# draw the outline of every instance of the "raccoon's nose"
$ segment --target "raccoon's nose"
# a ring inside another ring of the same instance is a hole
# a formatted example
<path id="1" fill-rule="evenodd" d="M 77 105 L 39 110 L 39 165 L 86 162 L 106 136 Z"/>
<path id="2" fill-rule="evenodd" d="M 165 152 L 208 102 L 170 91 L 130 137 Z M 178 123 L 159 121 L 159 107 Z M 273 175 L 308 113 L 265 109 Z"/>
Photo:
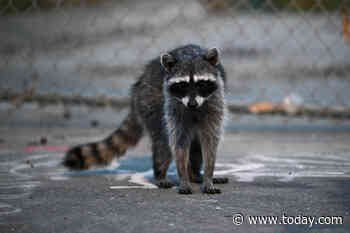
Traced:
<path id="1" fill-rule="evenodd" d="M 196 100 L 194 99 L 190 99 L 190 101 L 189 101 L 187 106 L 189 107 L 187 108 L 192 108 L 193 109 L 198 107 L 198 104 Z"/>

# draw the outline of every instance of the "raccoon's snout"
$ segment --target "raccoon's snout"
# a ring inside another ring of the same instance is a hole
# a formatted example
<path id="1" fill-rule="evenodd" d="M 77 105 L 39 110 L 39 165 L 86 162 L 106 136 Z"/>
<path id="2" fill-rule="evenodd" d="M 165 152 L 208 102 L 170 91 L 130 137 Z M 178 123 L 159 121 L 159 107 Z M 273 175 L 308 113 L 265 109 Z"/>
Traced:
<path id="1" fill-rule="evenodd" d="M 204 100 L 202 97 L 198 97 L 198 96 L 194 98 L 191 98 L 187 96 L 183 98 L 182 97 L 181 101 L 187 108 L 194 109 L 199 108 L 202 104 Z"/>
<path id="2" fill-rule="evenodd" d="M 189 108 L 194 109 L 198 107 L 199 107 L 199 105 L 196 100 L 191 98 L 188 103 L 187 106 Z"/>

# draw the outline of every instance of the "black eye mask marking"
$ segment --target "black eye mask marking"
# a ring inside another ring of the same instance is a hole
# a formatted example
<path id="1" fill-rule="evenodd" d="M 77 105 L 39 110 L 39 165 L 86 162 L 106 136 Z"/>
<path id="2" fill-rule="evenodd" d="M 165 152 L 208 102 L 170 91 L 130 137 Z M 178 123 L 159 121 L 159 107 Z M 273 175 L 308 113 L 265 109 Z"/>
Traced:
<path id="1" fill-rule="evenodd" d="M 202 80 L 195 83 L 196 90 L 198 91 L 199 95 L 203 97 L 207 97 L 213 93 L 213 92 L 217 90 L 217 88 L 218 88 L 216 83 L 212 81 L 206 81 Z"/>
<path id="2" fill-rule="evenodd" d="M 216 91 L 218 87 L 216 83 L 212 81 L 206 80 L 201 80 L 191 84 L 187 82 L 182 82 L 174 83 L 169 86 L 169 92 L 174 96 L 180 98 L 182 98 L 186 96 L 191 92 L 195 91 L 196 92 L 201 96 L 205 98 L 209 96 L 214 92 Z"/>
<path id="3" fill-rule="evenodd" d="M 177 82 L 179 83 L 174 83 L 169 86 L 169 90 L 171 94 L 179 98 L 181 98 L 185 97 L 188 93 L 190 88 L 190 84 L 187 82 Z"/>

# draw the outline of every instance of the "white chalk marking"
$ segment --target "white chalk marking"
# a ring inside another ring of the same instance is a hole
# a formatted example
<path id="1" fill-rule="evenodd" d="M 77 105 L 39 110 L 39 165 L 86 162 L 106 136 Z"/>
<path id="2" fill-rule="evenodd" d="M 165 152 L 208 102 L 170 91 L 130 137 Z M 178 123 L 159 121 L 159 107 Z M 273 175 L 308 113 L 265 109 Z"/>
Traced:
<path id="1" fill-rule="evenodd" d="M 44 173 L 48 174 L 51 180 L 57 180 L 63 177 L 55 168 L 60 162 L 61 156 L 56 159 L 52 159 L 53 153 L 45 154 L 33 155 L 26 158 L 13 161 L 9 162 L 6 170 L 10 174 L 14 176 L 12 182 L 7 185 L 3 185 L 0 190 L 8 189 L 7 190 L 6 194 L 0 194 L 0 199 L 6 200 L 13 199 L 20 199 L 26 197 L 32 193 L 32 189 L 40 185 L 40 182 L 33 179 L 40 176 Z M 23 210 L 21 209 L 6 203 L 0 203 L 0 216 L 3 215 L 15 214 L 20 212 Z M 34 166 L 34 167 L 29 166 L 31 165 L 26 161 L 30 161 Z M 47 172 L 47 169 L 55 171 L 53 172 Z M 14 191 L 10 192 L 12 188 Z"/>
<path id="2" fill-rule="evenodd" d="M 0 203 L 0 216 L 3 215 L 8 215 L 18 213 L 22 211 L 22 209 L 18 208 L 16 208 L 8 204 Z"/>
<path id="3" fill-rule="evenodd" d="M 141 189 L 154 189 L 158 188 L 157 186 L 149 182 L 146 178 L 146 177 L 151 175 L 153 174 L 153 170 L 148 170 L 148 171 L 140 173 L 135 173 L 130 175 L 129 183 L 130 182 L 131 183 L 137 184 L 137 186 L 110 186 L 110 189 L 132 189 L 136 188 Z"/>

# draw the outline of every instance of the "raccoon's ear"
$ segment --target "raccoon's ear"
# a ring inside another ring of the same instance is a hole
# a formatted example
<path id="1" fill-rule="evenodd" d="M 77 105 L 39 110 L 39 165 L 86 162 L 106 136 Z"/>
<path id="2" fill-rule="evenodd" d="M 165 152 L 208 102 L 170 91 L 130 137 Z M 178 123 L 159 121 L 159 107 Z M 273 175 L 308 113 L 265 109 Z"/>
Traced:
<path id="1" fill-rule="evenodd" d="M 160 55 L 160 62 L 161 64 L 168 73 L 175 64 L 176 62 L 176 59 L 171 55 L 167 53 Z"/>
<path id="2" fill-rule="evenodd" d="M 205 58 L 208 62 L 214 66 L 218 65 L 220 63 L 219 56 L 219 52 L 217 48 L 212 48 L 210 49 L 209 49 L 205 56 Z"/>

